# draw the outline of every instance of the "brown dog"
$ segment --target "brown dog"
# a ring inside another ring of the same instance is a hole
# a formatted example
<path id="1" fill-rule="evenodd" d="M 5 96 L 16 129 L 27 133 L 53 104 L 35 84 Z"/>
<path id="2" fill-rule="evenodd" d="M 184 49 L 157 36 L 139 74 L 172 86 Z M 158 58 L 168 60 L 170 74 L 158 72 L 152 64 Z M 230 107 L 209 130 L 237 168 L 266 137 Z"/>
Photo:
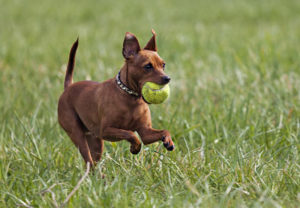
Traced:
<path id="1" fill-rule="evenodd" d="M 114 142 L 122 140 L 126 140 L 131 143 L 130 150 L 132 154 L 138 154 L 141 148 L 141 143 L 134 131 L 138 132 L 142 141 L 145 145 L 153 143 L 157 141 L 162 140 L 165 147 L 170 151 L 174 149 L 174 145 L 169 132 L 166 130 L 157 130 L 152 128 L 150 109 L 141 95 L 141 90 L 144 83 L 149 81 L 159 84 L 166 84 L 171 80 L 164 72 L 165 63 L 157 53 L 156 40 L 156 33 L 152 30 L 153 35 L 147 44 L 144 49 L 140 49 L 139 43 L 136 37 L 127 31 L 123 44 L 123 55 L 125 59 L 125 63 L 116 78 L 113 78 L 101 83 L 90 81 L 81 81 L 72 84 L 72 78 L 76 52 L 78 45 L 78 39 L 72 46 L 69 57 L 69 62 L 67 67 L 64 85 L 64 91 L 59 100 L 58 107 L 58 119 L 61 126 L 67 133 L 73 142 L 79 149 L 86 163 L 88 162 L 93 165 L 100 160 L 103 149 L 103 140 Z"/>

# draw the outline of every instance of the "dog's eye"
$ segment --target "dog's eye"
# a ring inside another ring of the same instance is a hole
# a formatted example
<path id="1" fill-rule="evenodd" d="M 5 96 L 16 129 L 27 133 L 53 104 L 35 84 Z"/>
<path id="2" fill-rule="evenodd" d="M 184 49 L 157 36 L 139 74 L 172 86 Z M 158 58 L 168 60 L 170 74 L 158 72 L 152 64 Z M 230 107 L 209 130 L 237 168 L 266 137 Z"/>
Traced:
<path id="1" fill-rule="evenodd" d="M 163 69 L 165 69 L 165 65 L 167 64 L 163 63 Z"/>
<path id="2" fill-rule="evenodd" d="M 147 64 L 143 67 L 147 70 L 149 70 L 153 69 L 153 66 L 150 62 L 149 64 Z"/>

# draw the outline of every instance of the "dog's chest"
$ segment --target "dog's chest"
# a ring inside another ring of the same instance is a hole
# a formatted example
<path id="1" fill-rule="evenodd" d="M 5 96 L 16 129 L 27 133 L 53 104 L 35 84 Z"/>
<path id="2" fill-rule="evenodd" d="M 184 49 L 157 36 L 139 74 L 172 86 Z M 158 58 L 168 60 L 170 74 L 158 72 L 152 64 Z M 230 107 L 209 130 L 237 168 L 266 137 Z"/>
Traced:
<path id="1" fill-rule="evenodd" d="M 148 123 L 151 122 L 151 117 L 149 107 L 146 105 L 138 105 L 134 106 L 130 105 L 122 105 L 124 106 L 119 106 L 119 108 L 115 113 L 113 118 L 111 117 L 113 124 L 116 128 L 119 128 L 129 130 L 136 130 L 138 127 Z"/>

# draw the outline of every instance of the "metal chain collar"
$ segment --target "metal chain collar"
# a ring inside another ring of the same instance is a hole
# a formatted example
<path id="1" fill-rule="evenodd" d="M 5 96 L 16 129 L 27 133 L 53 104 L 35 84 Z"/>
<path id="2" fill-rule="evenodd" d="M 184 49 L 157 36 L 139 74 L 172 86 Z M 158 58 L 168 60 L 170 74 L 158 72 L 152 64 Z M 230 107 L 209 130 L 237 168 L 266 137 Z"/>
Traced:
<path id="1" fill-rule="evenodd" d="M 127 93 L 134 96 L 139 97 L 139 94 L 133 90 L 129 89 L 125 84 L 123 84 L 120 78 L 120 72 L 119 72 L 116 77 L 116 82 L 121 89 Z"/>

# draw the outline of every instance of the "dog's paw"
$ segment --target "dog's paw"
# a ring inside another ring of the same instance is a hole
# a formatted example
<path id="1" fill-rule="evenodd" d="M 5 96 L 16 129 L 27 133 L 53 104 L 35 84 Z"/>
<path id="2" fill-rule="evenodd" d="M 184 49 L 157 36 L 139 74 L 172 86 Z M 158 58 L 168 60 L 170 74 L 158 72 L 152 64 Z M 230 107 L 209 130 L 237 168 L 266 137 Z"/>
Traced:
<path id="1" fill-rule="evenodd" d="M 141 148 L 141 143 L 132 143 L 130 148 L 130 152 L 133 154 L 138 154 L 140 152 Z"/>
<path id="2" fill-rule="evenodd" d="M 164 147 L 169 151 L 173 151 L 175 147 L 173 142 L 170 136 L 163 136 L 161 140 L 162 140 Z"/>

